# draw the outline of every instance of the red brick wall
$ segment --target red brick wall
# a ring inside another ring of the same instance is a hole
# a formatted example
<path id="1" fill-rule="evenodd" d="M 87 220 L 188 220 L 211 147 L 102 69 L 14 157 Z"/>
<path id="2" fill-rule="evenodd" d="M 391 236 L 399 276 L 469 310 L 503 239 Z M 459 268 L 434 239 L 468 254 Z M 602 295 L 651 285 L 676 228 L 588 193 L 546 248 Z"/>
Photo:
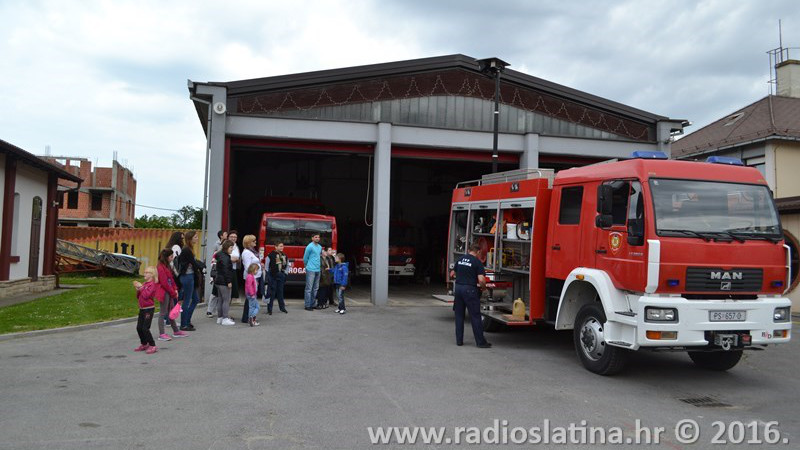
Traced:
<path id="1" fill-rule="evenodd" d="M 116 192 L 103 192 L 102 210 L 98 211 L 91 210 L 91 193 L 85 192 L 78 192 L 78 209 L 68 209 L 68 195 L 64 194 L 64 200 L 59 211 L 60 218 L 81 220 L 86 218 L 109 219 L 113 210 L 115 221 L 128 223 L 133 226 L 135 219 L 136 182 L 131 172 L 114 160 L 111 167 L 97 167 L 92 174 L 92 163 L 87 160 L 74 161 L 67 159 L 66 165 L 60 164 L 55 159 L 45 158 L 49 161 L 60 165 L 71 173 L 83 178 L 82 189 L 97 187 L 115 188 Z M 117 173 L 115 186 L 112 186 L 113 170 L 116 169 Z M 77 183 L 62 182 L 65 187 L 75 187 Z"/>
<path id="2" fill-rule="evenodd" d="M 99 187 L 112 187 L 112 168 L 99 168 L 95 168 L 95 182 L 94 186 Z"/>

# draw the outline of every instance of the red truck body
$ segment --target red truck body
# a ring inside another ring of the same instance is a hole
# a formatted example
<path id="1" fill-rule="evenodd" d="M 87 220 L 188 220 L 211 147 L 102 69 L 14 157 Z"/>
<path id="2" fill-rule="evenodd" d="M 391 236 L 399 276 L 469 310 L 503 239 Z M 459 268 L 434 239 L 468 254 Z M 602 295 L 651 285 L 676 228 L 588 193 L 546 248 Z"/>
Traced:
<path id="1" fill-rule="evenodd" d="M 581 358 L 588 369 L 600 373 L 613 373 L 622 366 L 599 353 L 591 354 L 598 340 L 617 358 L 623 350 L 650 348 L 687 350 L 698 365 L 725 366 L 744 348 L 788 341 L 791 326 L 788 299 L 782 296 L 788 285 L 788 248 L 783 244 L 779 218 L 763 175 L 756 169 L 735 165 L 638 158 L 560 171 L 556 176 L 545 170 L 514 171 L 460 184 L 453 192 L 448 257 L 450 264 L 475 241 L 482 245 L 489 290 L 483 305 L 484 327 L 532 325 L 542 321 L 553 323 L 557 329 L 574 329 L 577 349 L 588 349 Z M 526 309 L 524 317 L 510 315 L 512 299 L 523 299 Z M 592 319 L 606 326 L 596 326 L 585 317 L 594 312 Z M 715 351 L 731 350 L 726 357 Z"/>

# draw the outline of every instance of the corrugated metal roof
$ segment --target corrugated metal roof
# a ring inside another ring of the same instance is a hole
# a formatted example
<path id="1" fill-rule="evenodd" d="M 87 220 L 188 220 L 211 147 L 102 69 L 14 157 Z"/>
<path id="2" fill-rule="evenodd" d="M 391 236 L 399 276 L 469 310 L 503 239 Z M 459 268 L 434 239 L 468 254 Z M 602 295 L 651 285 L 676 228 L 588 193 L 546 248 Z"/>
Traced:
<path id="1" fill-rule="evenodd" d="M 255 94 L 286 91 L 344 83 L 352 83 L 366 80 L 455 69 L 468 71 L 477 74 L 481 73 L 476 59 L 462 54 L 441 56 L 310 72 L 227 82 L 209 82 L 204 84 L 226 87 L 229 98 Z M 603 111 L 648 124 L 671 119 L 632 107 L 507 68 L 501 76 L 502 83 L 514 85 L 534 90 Z M 199 118 L 205 127 L 207 105 L 195 102 Z M 190 94 L 195 95 L 195 83 L 189 82 Z"/>

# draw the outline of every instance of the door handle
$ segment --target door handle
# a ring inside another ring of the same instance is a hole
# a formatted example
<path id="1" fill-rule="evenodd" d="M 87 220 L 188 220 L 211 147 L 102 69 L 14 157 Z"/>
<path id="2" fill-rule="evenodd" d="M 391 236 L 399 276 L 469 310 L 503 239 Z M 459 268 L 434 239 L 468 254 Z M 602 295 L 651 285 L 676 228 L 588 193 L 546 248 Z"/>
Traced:
<path id="1" fill-rule="evenodd" d="M 559 244 L 555 244 L 557 245 L 551 246 L 552 250 L 560 250 L 561 248 Z"/>
<path id="2" fill-rule="evenodd" d="M 605 248 L 601 248 L 596 250 L 596 253 L 601 254 L 607 254 L 607 250 Z"/>

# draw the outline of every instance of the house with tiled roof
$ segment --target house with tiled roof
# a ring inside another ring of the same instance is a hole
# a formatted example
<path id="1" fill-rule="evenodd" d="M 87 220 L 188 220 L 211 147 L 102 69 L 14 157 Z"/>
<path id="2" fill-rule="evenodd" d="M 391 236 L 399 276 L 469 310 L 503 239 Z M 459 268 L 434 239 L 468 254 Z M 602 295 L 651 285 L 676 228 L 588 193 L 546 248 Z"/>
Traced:
<path id="1" fill-rule="evenodd" d="M 46 161 L 4 140 L 0 140 L 0 175 L 3 179 L 0 189 L 0 202 L 2 213 L 0 224 L 0 299 L 53 289 L 56 284 L 55 272 L 56 264 L 56 231 L 58 220 L 58 192 L 66 183 L 79 188 L 82 178 Z"/>
<path id="2" fill-rule="evenodd" d="M 796 311 L 800 306 L 800 289 L 796 289 L 798 282 L 798 238 L 800 234 L 800 158 L 800 61 L 787 58 L 775 65 L 776 95 L 769 95 L 726 116 L 672 143 L 672 157 L 679 159 L 704 160 L 710 156 L 726 156 L 741 159 L 745 164 L 756 168 L 761 172 L 772 191 L 779 211 L 787 242 L 792 249 L 792 276 L 791 295 Z"/>

